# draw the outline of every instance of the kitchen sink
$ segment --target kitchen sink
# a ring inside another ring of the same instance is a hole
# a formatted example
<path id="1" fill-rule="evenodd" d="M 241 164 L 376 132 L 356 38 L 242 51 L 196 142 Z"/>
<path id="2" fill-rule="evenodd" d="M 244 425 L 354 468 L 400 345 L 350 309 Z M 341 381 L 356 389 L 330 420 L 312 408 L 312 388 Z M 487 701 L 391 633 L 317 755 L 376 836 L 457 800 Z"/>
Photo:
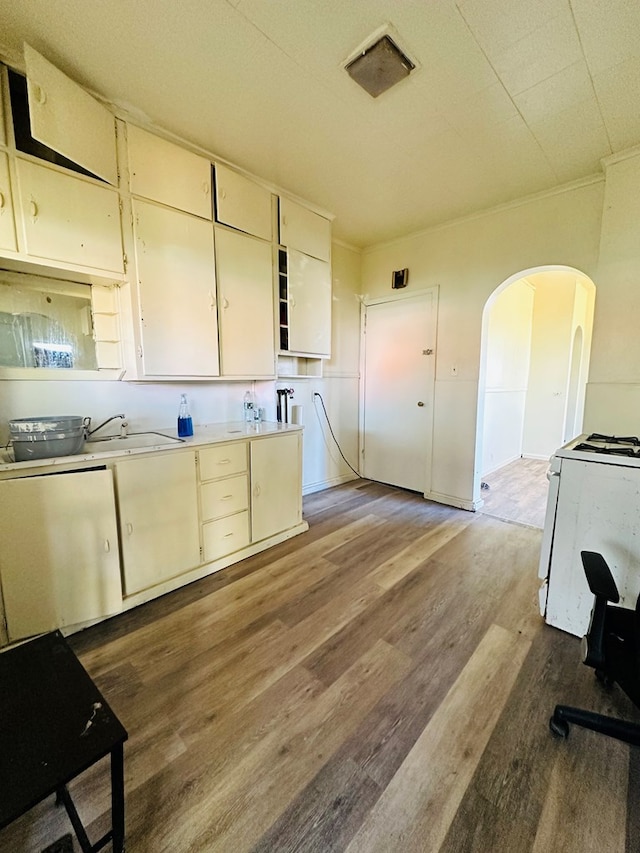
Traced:
<path id="1" fill-rule="evenodd" d="M 112 452 L 118 450 L 122 451 L 132 449 L 183 443 L 179 438 L 157 432 L 142 432 L 138 433 L 130 433 L 126 436 L 98 437 L 86 441 L 82 453 L 91 453 Z"/>

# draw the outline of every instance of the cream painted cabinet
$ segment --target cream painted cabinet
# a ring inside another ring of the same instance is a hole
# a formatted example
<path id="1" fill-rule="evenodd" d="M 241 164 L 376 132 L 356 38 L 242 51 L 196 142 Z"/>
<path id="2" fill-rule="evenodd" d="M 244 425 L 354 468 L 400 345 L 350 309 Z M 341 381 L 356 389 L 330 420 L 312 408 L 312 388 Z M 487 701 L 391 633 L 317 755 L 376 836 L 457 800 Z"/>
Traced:
<path id="1" fill-rule="evenodd" d="M 306 254 L 323 261 L 330 261 L 331 253 L 331 223 L 328 219 L 289 199 L 281 197 L 279 201 L 279 213 L 280 243 L 290 249 L 295 249 Z"/>
<path id="2" fill-rule="evenodd" d="M 204 562 L 210 562 L 233 553 L 249 544 L 249 515 L 247 442 L 230 443 L 199 450 L 200 500 Z"/>
<path id="3" fill-rule="evenodd" d="M 17 157 L 16 161 L 22 232 L 26 252 L 31 256 L 112 272 L 123 273 L 123 254 L 118 191 L 52 167 L 37 164 Z"/>
<path id="4" fill-rule="evenodd" d="M 251 475 L 251 541 L 256 542 L 300 524 L 302 520 L 302 433 L 290 433 L 277 436 L 250 441 Z"/>
<path id="5" fill-rule="evenodd" d="M 202 157 L 155 135 L 129 124 L 126 128 L 130 191 L 135 195 L 165 204 L 208 220 L 212 220 L 212 167 L 209 161 Z"/>
<path id="6" fill-rule="evenodd" d="M 0 576 L 9 636 L 12 640 L 114 614 L 122 610 L 122 596 L 113 482 L 111 470 L 94 470 L 0 481 L 0 502 L 3 508 L 0 514 Z"/>
<path id="7" fill-rule="evenodd" d="M 215 165 L 215 174 L 216 221 L 268 241 L 272 240 L 272 214 L 271 193 L 265 188 L 235 171 L 223 165 Z"/>
<path id="8" fill-rule="evenodd" d="M 287 306 L 287 346 L 281 346 L 291 352 L 321 356 L 331 356 L 331 271 L 330 264 L 294 250 L 287 250 L 286 257 Z"/>
<path id="9" fill-rule="evenodd" d="M 215 232 L 216 262 L 218 290 L 218 313 L 220 332 L 220 371 L 223 376 L 273 377 L 275 373 L 272 249 L 271 245 L 244 234 L 216 227 Z"/>
<path id="10" fill-rule="evenodd" d="M 140 355 L 143 376 L 182 376 L 205 377 L 219 375 L 218 339 L 213 234 L 211 223 L 188 214 L 135 199 L 133 205 L 141 343 Z"/>
<path id="11" fill-rule="evenodd" d="M 5 153 L 0 152 L 0 249 L 6 249 L 12 251 L 17 251 L 16 236 L 12 198 L 9 175 L 8 158 Z M 0 123 L 2 118 L 0 115 Z"/>
<path id="12" fill-rule="evenodd" d="M 113 113 L 60 71 L 31 47 L 25 44 L 24 53 L 27 77 L 30 124 L 33 137 L 93 174 L 113 185 L 118 183 L 116 148 L 115 119 Z"/>
<path id="13" fill-rule="evenodd" d="M 142 457 L 117 462 L 115 466 L 125 595 L 130 595 L 155 586 L 196 567 L 200 562 L 197 481 L 194 451 L 176 450 L 166 455 Z"/>

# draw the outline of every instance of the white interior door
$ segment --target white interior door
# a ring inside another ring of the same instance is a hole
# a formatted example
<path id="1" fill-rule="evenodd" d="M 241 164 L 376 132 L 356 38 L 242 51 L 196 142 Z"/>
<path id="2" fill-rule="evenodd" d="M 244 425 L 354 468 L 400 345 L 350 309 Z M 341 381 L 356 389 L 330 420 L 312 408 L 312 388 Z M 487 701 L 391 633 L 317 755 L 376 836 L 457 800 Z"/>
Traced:
<path id="1" fill-rule="evenodd" d="M 364 340 L 363 461 L 362 475 L 366 478 L 421 492 L 429 491 L 430 484 L 435 355 L 437 292 L 435 288 L 415 296 L 395 299 L 367 305 Z"/>

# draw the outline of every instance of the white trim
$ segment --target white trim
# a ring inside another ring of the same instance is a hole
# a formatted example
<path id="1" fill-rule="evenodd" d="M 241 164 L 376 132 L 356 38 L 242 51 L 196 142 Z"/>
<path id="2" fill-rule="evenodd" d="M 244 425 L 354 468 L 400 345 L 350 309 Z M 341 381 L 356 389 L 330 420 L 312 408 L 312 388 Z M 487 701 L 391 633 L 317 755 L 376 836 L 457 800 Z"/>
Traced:
<path id="1" fill-rule="evenodd" d="M 336 486 L 341 485 L 347 482 L 351 482 L 362 478 L 352 473 L 334 477 L 323 481 L 319 481 L 303 486 L 302 492 L 303 496 L 309 495 Z"/>
<path id="2" fill-rule="evenodd" d="M 481 508 L 484 504 L 484 500 L 471 501 L 447 494 L 436 492 L 425 492 L 424 497 L 425 499 L 474 512 Z"/>

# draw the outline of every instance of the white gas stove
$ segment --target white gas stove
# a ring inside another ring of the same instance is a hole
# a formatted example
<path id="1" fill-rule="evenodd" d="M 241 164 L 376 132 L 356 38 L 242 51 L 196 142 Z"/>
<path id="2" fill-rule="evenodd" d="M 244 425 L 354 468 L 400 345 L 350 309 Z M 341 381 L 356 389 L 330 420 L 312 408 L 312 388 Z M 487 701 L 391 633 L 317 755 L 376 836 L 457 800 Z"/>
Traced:
<path id="1" fill-rule="evenodd" d="M 599 551 L 604 557 L 612 571 L 621 596 L 621 606 L 634 609 L 640 589 L 640 438 L 633 436 L 617 436 L 594 433 L 580 436 L 562 447 L 551 457 L 548 474 L 549 488 L 538 575 L 544 580 L 540 592 L 540 607 L 547 623 L 579 636 L 587 631 L 593 599 L 585 579 L 580 554 L 582 550 Z"/>

